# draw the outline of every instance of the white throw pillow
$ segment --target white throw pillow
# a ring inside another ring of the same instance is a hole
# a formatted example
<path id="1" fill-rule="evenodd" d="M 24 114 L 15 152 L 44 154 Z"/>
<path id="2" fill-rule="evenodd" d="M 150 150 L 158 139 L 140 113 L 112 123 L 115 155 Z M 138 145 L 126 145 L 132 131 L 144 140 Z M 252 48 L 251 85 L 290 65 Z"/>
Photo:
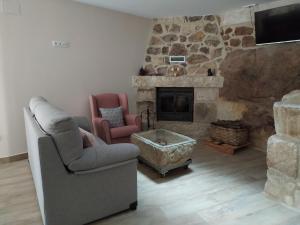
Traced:
<path id="1" fill-rule="evenodd" d="M 99 108 L 101 114 L 103 119 L 108 120 L 111 129 L 112 128 L 120 127 L 124 126 L 123 113 L 122 107 L 118 107 L 116 108 Z"/>

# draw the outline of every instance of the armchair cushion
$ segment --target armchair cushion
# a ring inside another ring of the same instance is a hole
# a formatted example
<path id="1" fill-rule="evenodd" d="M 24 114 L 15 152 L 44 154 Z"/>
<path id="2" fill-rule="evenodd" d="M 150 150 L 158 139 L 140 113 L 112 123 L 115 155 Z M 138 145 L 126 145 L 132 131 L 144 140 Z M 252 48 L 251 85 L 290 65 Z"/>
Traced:
<path id="1" fill-rule="evenodd" d="M 99 108 L 101 114 L 103 119 L 109 121 L 109 124 L 111 128 L 124 126 L 123 113 L 122 109 L 121 107 L 117 107 L 115 108 Z"/>
<path id="2" fill-rule="evenodd" d="M 125 126 L 121 127 L 113 128 L 110 129 L 111 137 L 114 138 L 118 138 L 127 137 L 134 133 L 139 132 L 139 127 L 135 125 L 128 125 L 130 126 Z"/>
<path id="3" fill-rule="evenodd" d="M 122 162 L 129 160 L 134 159 L 139 155 L 139 151 L 138 147 L 132 144 L 118 144 L 108 145 L 104 143 L 101 139 L 97 138 L 97 142 L 96 146 L 88 148 L 84 151 L 84 155 L 79 159 L 72 162 L 68 167 L 70 170 L 75 172 L 92 170 L 98 168 Z"/>

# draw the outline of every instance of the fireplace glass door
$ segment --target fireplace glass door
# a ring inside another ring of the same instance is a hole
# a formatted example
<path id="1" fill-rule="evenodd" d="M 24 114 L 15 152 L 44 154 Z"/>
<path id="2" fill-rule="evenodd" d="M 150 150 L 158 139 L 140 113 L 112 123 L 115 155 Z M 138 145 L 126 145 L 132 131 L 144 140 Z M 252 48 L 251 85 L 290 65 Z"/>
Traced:
<path id="1" fill-rule="evenodd" d="M 178 87 L 174 88 L 157 88 L 157 121 L 193 121 L 193 114 L 194 96 L 194 92 L 193 88 L 183 88 Z"/>

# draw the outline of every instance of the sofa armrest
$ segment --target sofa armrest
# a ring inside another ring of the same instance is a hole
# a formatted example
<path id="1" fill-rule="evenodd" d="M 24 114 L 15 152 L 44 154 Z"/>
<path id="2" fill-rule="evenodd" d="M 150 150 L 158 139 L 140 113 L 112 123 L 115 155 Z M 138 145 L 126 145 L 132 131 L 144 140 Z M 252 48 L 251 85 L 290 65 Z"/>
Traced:
<path id="1" fill-rule="evenodd" d="M 140 116 L 133 114 L 128 114 L 126 115 L 125 116 L 125 121 L 127 125 L 135 125 L 139 127 L 140 129 L 141 127 L 141 120 Z"/>
<path id="2" fill-rule="evenodd" d="M 83 129 L 89 132 L 91 132 L 91 126 L 89 120 L 85 117 L 75 116 L 77 117 L 73 117 L 73 119 L 78 126 Z"/>
<path id="3" fill-rule="evenodd" d="M 98 117 L 99 118 L 94 118 L 93 121 L 94 130 L 94 134 L 106 142 L 106 143 L 111 144 L 111 139 L 109 123 L 107 120 L 103 119 Z"/>
<path id="4" fill-rule="evenodd" d="M 121 144 L 117 144 L 107 145 L 105 144 L 99 145 L 85 149 L 84 153 L 82 157 L 70 163 L 68 167 L 71 171 L 76 172 L 94 170 L 100 168 L 128 161 L 134 159 L 136 159 L 139 154 L 139 150 L 137 146 L 132 144 L 123 143 Z"/>

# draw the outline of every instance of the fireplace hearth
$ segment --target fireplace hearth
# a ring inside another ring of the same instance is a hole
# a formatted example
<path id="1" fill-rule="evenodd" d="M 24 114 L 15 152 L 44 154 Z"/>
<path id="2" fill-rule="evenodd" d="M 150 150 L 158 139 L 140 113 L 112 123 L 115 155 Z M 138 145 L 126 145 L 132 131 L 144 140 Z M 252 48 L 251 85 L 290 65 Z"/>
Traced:
<path id="1" fill-rule="evenodd" d="M 194 88 L 174 87 L 159 87 L 155 89 L 157 98 L 156 103 L 157 103 L 156 107 L 157 111 L 157 121 L 188 121 L 192 122 L 193 120 L 194 97 Z"/>

